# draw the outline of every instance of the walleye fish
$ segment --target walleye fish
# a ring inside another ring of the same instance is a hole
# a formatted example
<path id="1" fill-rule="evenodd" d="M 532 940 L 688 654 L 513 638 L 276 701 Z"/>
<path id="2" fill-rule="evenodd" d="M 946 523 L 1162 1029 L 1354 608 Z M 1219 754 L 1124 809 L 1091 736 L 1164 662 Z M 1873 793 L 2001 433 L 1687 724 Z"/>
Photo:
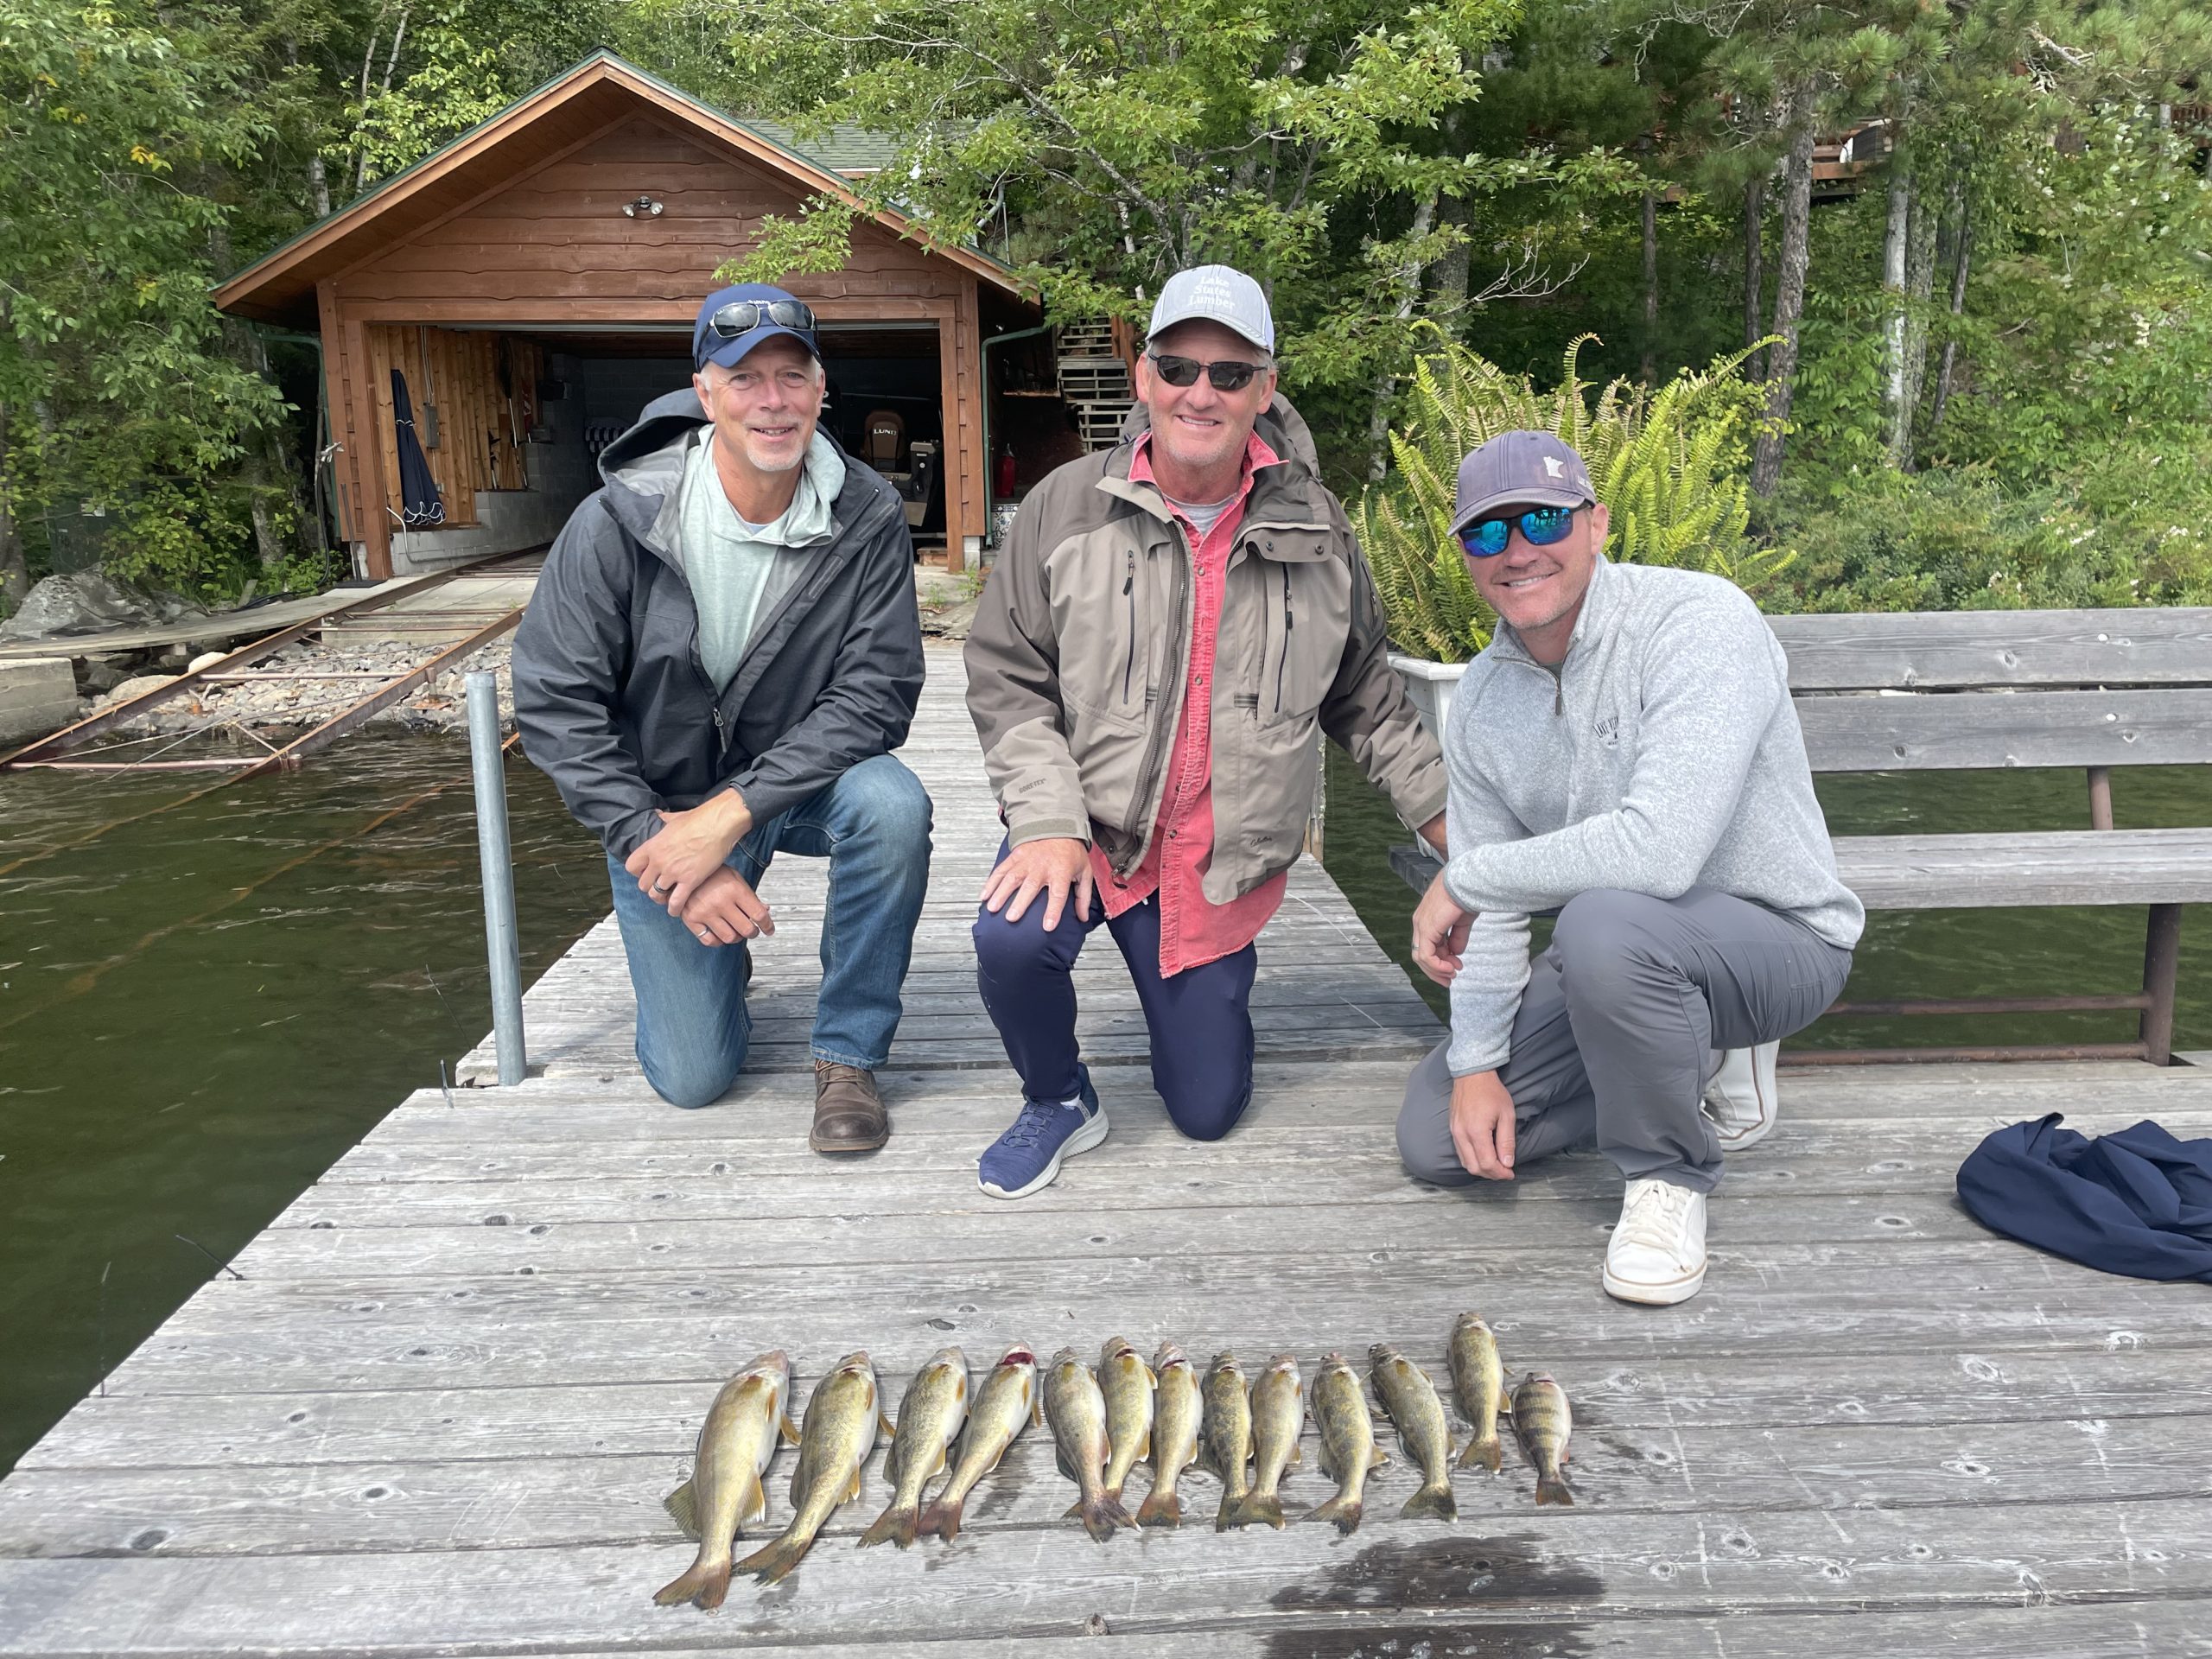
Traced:
<path id="1" fill-rule="evenodd" d="M 1535 1503 L 1573 1505 L 1573 1494 L 1565 1481 L 1563 1469 L 1568 1459 L 1572 1421 L 1570 1405 L 1562 1388 L 1547 1373 L 1529 1372 L 1515 1391 L 1512 1408 L 1516 1432 L 1538 1475 Z"/>
<path id="2" fill-rule="evenodd" d="M 1376 1395 L 1396 1427 L 1402 1451 L 1422 1471 L 1424 1485 L 1401 1508 L 1401 1517 L 1456 1520 L 1456 1502 L 1450 1484 L 1452 1439 L 1440 1400 L 1427 1374 L 1386 1342 L 1372 1345 L 1370 1357 Z"/>
<path id="3" fill-rule="evenodd" d="M 1452 1332 L 1448 1354 L 1450 1370 L 1460 1408 L 1475 1433 L 1457 1462 L 1459 1468 L 1479 1463 L 1493 1474 L 1499 1472 L 1503 1460 L 1497 1421 L 1501 1413 L 1509 1411 L 1503 1367 L 1494 1336 L 1484 1320 L 1471 1312 L 1460 1315 Z"/>
<path id="4" fill-rule="evenodd" d="M 1309 1512 L 1304 1519 L 1332 1522 L 1344 1535 L 1357 1530 L 1363 1514 L 1363 1483 L 1372 1469 L 1389 1461 L 1376 1440 L 1373 1422 L 1360 1379 L 1340 1353 L 1331 1353 L 1324 1358 L 1313 1390 L 1313 1413 L 1320 1432 L 1320 1468 L 1338 1484 L 1338 1495 Z"/>
<path id="5" fill-rule="evenodd" d="M 1217 1531 L 1227 1531 L 1232 1523 L 1230 1517 L 1247 1491 L 1246 1468 L 1251 1454 L 1252 1421 L 1247 1383 L 1233 1353 L 1226 1351 L 1216 1356 L 1203 1383 L 1203 1414 L 1199 1465 L 1221 1478 L 1224 1490 L 1216 1522 Z"/>
<path id="6" fill-rule="evenodd" d="M 861 1468 L 881 1429 L 877 1380 L 868 1354 L 861 1351 L 845 1356 L 817 1385 L 807 1404 L 791 1495 L 795 1514 L 785 1531 L 767 1546 L 735 1564 L 735 1571 L 756 1574 L 764 1583 L 777 1583 L 797 1567 L 834 1510 L 860 1493 Z"/>
<path id="7" fill-rule="evenodd" d="M 1009 1346 L 976 1394 L 951 1477 L 923 1513 L 918 1529 L 920 1534 L 935 1534 L 948 1543 L 958 1536 L 966 1498 L 982 1477 L 996 1468 L 1008 1446 L 1025 1427 L 1039 1419 L 1035 1356 L 1025 1344 Z"/>
<path id="8" fill-rule="evenodd" d="M 1135 1464 L 1150 1453 L 1157 1378 L 1127 1340 L 1117 1337 L 1104 1343 L 1097 1377 L 1103 1395 L 1110 1451 L 1103 1487 L 1107 1496 L 1119 1503 L 1128 1475 Z"/>
<path id="9" fill-rule="evenodd" d="M 883 1475 L 895 1485 L 891 1503 L 858 1541 L 862 1548 L 889 1540 L 903 1549 L 912 1545 L 918 1527 L 924 1486 L 946 1467 L 948 1450 L 960 1432 L 968 1413 L 969 1382 L 967 1361 L 961 1348 L 950 1346 L 939 1351 L 912 1377 L 903 1397 Z"/>
<path id="10" fill-rule="evenodd" d="M 764 1518 L 768 1503 L 761 1480 L 782 1440 L 799 1440 L 788 1414 L 791 1368 L 781 1350 L 758 1356 L 722 1386 L 711 1407 L 698 1439 L 692 1476 L 670 1494 L 665 1505 L 684 1532 L 700 1541 L 697 1555 L 690 1569 L 655 1593 L 656 1603 L 669 1606 L 688 1599 L 708 1610 L 723 1604 L 733 1570 L 733 1540 L 741 1528 Z"/>
<path id="11" fill-rule="evenodd" d="M 1229 1525 L 1238 1529 L 1257 1520 L 1280 1530 L 1286 1524 L 1277 1487 L 1287 1465 L 1301 1461 L 1299 1446 L 1306 1415 L 1302 1377 L 1294 1355 L 1274 1355 L 1250 1389 L 1249 1408 L 1252 1424 L 1254 1484 L 1227 1518 Z"/>
<path id="12" fill-rule="evenodd" d="M 1150 1457 L 1154 1475 L 1152 1488 L 1135 1516 L 1140 1526 L 1179 1527 L 1183 1513 L 1176 1486 L 1182 1472 L 1197 1458 L 1203 1407 L 1198 1381 L 1193 1367 L 1176 1344 L 1162 1341 L 1151 1364 L 1157 1382 Z"/>
<path id="13" fill-rule="evenodd" d="M 1136 1526 L 1118 1499 L 1104 1491 L 1104 1471 L 1109 1455 L 1105 1402 L 1096 1376 L 1071 1346 L 1054 1354 L 1044 1382 L 1045 1416 L 1053 1433 L 1060 1472 L 1077 1484 L 1081 1496 L 1065 1516 L 1079 1518 L 1094 1541 L 1108 1541 L 1117 1526 Z"/>

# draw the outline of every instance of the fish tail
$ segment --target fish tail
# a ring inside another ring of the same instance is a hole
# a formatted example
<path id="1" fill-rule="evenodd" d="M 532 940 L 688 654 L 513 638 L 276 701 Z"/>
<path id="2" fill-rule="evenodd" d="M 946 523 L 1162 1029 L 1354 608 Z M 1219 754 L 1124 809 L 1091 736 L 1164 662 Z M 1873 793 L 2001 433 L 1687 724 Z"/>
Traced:
<path id="1" fill-rule="evenodd" d="M 1084 1529 L 1094 1541 L 1103 1543 L 1110 1539 L 1117 1529 L 1122 1527 L 1135 1528 L 1137 1524 L 1117 1499 L 1102 1491 L 1095 1497 L 1083 1499 L 1068 1512 L 1071 1516 L 1079 1517 Z"/>
<path id="2" fill-rule="evenodd" d="M 1499 1435 L 1494 1430 L 1490 1435 L 1471 1440 L 1459 1459 L 1457 1466 L 1464 1468 L 1479 1465 L 1495 1475 L 1502 1469 L 1502 1446 Z"/>
<path id="3" fill-rule="evenodd" d="M 1427 1518 L 1456 1521 L 1457 1509 L 1455 1497 L 1447 1483 L 1424 1486 L 1408 1499 L 1400 1511 L 1401 1518 Z"/>
<path id="4" fill-rule="evenodd" d="M 894 1502 L 866 1529 L 859 1540 L 857 1547 L 866 1548 L 892 1541 L 902 1548 L 911 1546 L 917 1530 L 918 1505 L 903 1505 Z"/>
<path id="5" fill-rule="evenodd" d="M 1549 1476 L 1540 1476 L 1536 1488 L 1535 1503 L 1540 1505 L 1548 1503 L 1572 1506 L 1573 1500 L 1571 1491 L 1562 1478 L 1554 1473 Z"/>
<path id="6" fill-rule="evenodd" d="M 1240 1507 L 1244 1493 L 1241 1489 L 1225 1488 L 1216 1517 L 1216 1530 L 1221 1533 L 1243 1523 L 1233 1519 L 1236 1511 Z"/>
<path id="7" fill-rule="evenodd" d="M 1280 1497 L 1276 1493 L 1255 1491 L 1246 1493 L 1236 1504 L 1229 1516 L 1229 1526 L 1241 1528 L 1257 1522 L 1281 1530 L 1286 1524 Z"/>
<path id="8" fill-rule="evenodd" d="M 659 1605 L 674 1605 L 690 1599 L 706 1610 L 720 1607 L 726 1597 L 733 1570 L 729 1560 L 726 1557 L 717 1564 L 701 1560 L 656 1593 L 653 1599 Z"/>
<path id="9" fill-rule="evenodd" d="M 1350 1535 L 1359 1527 L 1363 1513 L 1363 1499 L 1340 1494 L 1308 1512 L 1302 1519 L 1333 1522 L 1343 1535 Z"/>
<path id="10" fill-rule="evenodd" d="M 798 1539 L 786 1533 L 762 1549 L 736 1563 L 734 1571 L 755 1574 L 762 1583 L 774 1584 L 788 1575 L 804 1556 L 813 1541 L 811 1538 Z"/>
<path id="11" fill-rule="evenodd" d="M 1178 1493 L 1173 1489 L 1155 1488 L 1143 1501 L 1135 1515 L 1136 1522 L 1141 1527 L 1179 1527 L 1182 1520 L 1182 1508 Z"/>
<path id="12" fill-rule="evenodd" d="M 918 1530 L 924 1535 L 934 1534 L 945 1542 L 952 1542 L 957 1536 L 961 1528 L 965 1497 L 932 1502 L 922 1514 Z"/>

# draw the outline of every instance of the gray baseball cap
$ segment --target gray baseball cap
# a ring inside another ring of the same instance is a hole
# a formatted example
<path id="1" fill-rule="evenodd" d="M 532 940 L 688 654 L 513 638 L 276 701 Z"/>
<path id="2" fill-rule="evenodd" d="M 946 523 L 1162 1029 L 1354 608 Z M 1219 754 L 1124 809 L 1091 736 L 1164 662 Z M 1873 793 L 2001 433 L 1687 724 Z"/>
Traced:
<path id="1" fill-rule="evenodd" d="M 1549 430 L 1514 430 L 1498 435 L 1465 456 L 1459 467 L 1452 529 L 1456 533 L 1470 524 L 1508 505 L 1578 507 L 1596 500 L 1584 461 L 1573 449 Z"/>
<path id="2" fill-rule="evenodd" d="M 1274 349 L 1274 331 L 1268 302 L 1255 279 L 1230 266 L 1215 264 L 1186 269 L 1170 276 L 1160 290 L 1147 332 L 1147 340 L 1181 321 L 1203 319 L 1217 322 L 1269 354 Z"/>

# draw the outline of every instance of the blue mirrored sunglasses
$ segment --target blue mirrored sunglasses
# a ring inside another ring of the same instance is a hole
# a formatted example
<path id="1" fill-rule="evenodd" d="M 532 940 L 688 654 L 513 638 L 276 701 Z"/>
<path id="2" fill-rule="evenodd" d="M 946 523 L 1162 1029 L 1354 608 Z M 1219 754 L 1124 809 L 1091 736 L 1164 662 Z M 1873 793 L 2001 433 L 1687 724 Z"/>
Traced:
<path id="1" fill-rule="evenodd" d="M 1464 525 L 1459 534 L 1468 555 L 1483 559 L 1502 554 L 1508 545 L 1511 530 L 1517 525 L 1529 544 L 1543 547 L 1560 542 L 1572 532 L 1576 509 L 1548 506 L 1534 508 L 1510 518 L 1485 518 Z"/>

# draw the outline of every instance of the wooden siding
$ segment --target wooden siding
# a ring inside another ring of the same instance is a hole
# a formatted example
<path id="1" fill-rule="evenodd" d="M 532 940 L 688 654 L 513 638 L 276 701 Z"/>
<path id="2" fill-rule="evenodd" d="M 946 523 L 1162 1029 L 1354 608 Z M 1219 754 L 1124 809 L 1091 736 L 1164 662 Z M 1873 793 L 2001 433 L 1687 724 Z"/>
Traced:
<path id="1" fill-rule="evenodd" d="M 376 405 L 377 446 L 385 482 L 383 495 L 390 515 L 399 513 L 398 467 L 391 375 L 396 366 L 405 378 L 419 435 L 445 505 L 447 526 L 476 524 L 475 494 L 479 490 L 519 490 L 528 487 L 524 457 L 513 441 L 522 426 L 523 412 L 499 387 L 499 357 L 503 345 L 512 354 L 513 381 L 532 386 L 543 371 L 543 350 L 529 341 L 504 342 L 497 334 L 399 325 L 366 327 L 370 389 Z M 434 404 L 438 411 L 437 447 L 429 448 L 425 408 Z"/>

